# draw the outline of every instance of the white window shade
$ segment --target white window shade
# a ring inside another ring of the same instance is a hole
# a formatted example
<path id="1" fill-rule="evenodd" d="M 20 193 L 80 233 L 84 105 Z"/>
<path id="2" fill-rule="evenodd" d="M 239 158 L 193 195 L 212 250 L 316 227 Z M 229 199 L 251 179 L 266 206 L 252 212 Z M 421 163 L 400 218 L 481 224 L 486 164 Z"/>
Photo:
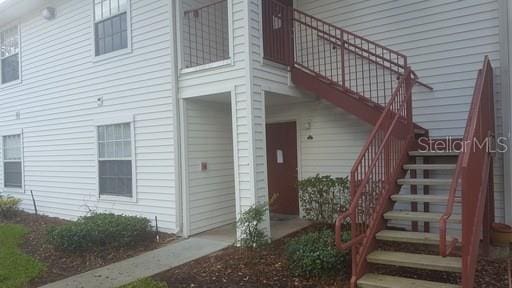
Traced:
<path id="1" fill-rule="evenodd" d="M 21 160 L 21 138 L 19 134 L 18 135 L 14 135 L 6 136 L 3 137 L 3 146 L 4 160 Z"/>
<path id="2" fill-rule="evenodd" d="M 4 58 L 18 53 L 19 51 L 18 26 L 15 26 L 0 32 L 0 48 L 1 46 L 0 53 L 1 57 Z"/>
<path id="3" fill-rule="evenodd" d="M 121 13 L 126 12 L 127 8 L 127 0 L 95 0 L 94 4 L 95 8 L 95 21 L 97 21 L 105 19 Z"/>
<path id="4" fill-rule="evenodd" d="M 14 26 L 0 32 L 0 75 L 1 73 L 0 81 L 2 84 L 14 81 L 19 79 L 20 69 L 19 39 L 19 26 Z"/>

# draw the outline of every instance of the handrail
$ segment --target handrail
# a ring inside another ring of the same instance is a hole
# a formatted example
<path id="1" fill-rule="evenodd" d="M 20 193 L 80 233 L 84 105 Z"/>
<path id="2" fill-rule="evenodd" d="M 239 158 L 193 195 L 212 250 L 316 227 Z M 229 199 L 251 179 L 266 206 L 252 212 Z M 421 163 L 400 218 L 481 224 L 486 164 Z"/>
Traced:
<path id="1" fill-rule="evenodd" d="M 380 158 L 374 156 L 381 155 L 386 147 L 398 120 L 405 118 L 408 123 L 408 130 L 407 137 L 413 136 L 412 114 L 409 107 L 411 100 L 411 88 L 412 86 L 410 81 L 414 81 L 413 77 L 414 73 L 409 67 L 395 90 L 395 92 L 393 96 L 386 106 L 384 111 L 376 124 L 353 166 L 351 173 L 351 190 L 355 191 L 351 196 L 351 204 L 348 211 L 338 217 L 336 225 L 337 236 L 336 241 L 337 247 L 344 250 L 349 248 L 353 245 L 344 245 L 341 241 L 341 233 L 340 229 L 345 220 L 351 216 L 358 207 L 358 204 L 366 190 L 365 189 Z M 368 162 L 371 164 L 366 167 L 366 172 L 360 182 L 356 176 L 358 176 L 362 166 Z M 388 128 L 385 126 L 390 114 L 394 118 Z M 402 102 L 398 106 L 394 103 L 398 101 L 400 96 L 405 96 Z M 385 131 L 384 138 L 379 138 L 383 130 Z M 369 153 L 373 154 L 371 159 L 367 159 Z M 372 149 L 371 146 L 377 146 L 376 149 Z M 351 235 L 356 238 L 360 235 Z M 391 110 L 398 107 L 397 111 Z M 353 221 L 356 219 L 350 219 Z"/>
<path id="2" fill-rule="evenodd" d="M 462 204 L 462 232 L 463 266 L 462 271 L 463 287 L 473 287 L 474 273 L 478 256 L 478 248 L 480 240 L 481 227 L 483 226 L 484 210 L 486 205 L 490 205 L 488 198 L 492 198 L 492 149 L 494 133 L 493 70 L 490 59 L 486 56 L 482 67 L 478 72 L 477 78 L 463 138 L 463 144 L 452 180 L 448 197 L 448 203 L 445 211 L 440 219 L 440 255 L 445 257 L 450 255 L 459 240 L 455 238 L 447 244 L 447 224 L 452 216 L 457 193 L 460 187 Z"/>
<path id="3" fill-rule="evenodd" d="M 406 163 L 408 157 L 408 153 L 414 142 L 414 131 L 412 117 L 412 90 L 416 76 L 411 69 L 407 68 L 387 105 L 359 155 L 351 171 L 350 176 L 351 202 L 348 210 L 337 218 L 335 228 L 335 242 L 338 249 L 346 250 L 352 248 L 353 265 L 352 270 L 352 283 L 354 283 L 364 270 L 365 261 L 373 240 L 382 222 L 382 216 L 389 202 L 389 198 L 397 189 L 396 182 L 402 172 L 402 165 Z M 346 243 L 342 242 L 343 227 L 346 220 L 350 220 L 352 241 Z"/>
<path id="4" fill-rule="evenodd" d="M 319 38 L 323 38 L 326 41 L 330 42 L 335 48 L 344 48 L 342 47 L 341 47 L 342 43 L 339 43 L 332 39 L 328 39 L 327 37 L 320 35 L 318 35 Z M 418 79 L 416 79 L 416 84 L 417 84 L 424 87 L 425 88 L 430 90 L 433 91 L 433 87 L 423 82 Z M 373 64 L 384 67 L 386 66 L 376 61 L 371 59 L 367 59 L 367 61 L 369 61 Z M 350 50 L 350 52 L 355 54 L 356 56 L 360 57 L 364 57 L 366 56 L 354 50 Z M 386 68 L 389 69 L 399 76 L 403 75 L 398 71 L 390 68 Z M 344 49 L 349 49 L 346 45 Z M 351 47 L 354 44 L 350 44 Z"/>
<path id="5" fill-rule="evenodd" d="M 199 7 L 194 9 L 186 10 L 183 12 L 185 16 L 186 15 L 192 13 L 197 13 L 202 10 L 205 10 L 213 6 L 215 6 L 219 4 L 222 4 L 228 1 L 226 0 L 221 0 Z"/>
<path id="6" fill-rule="evenodd" d="M 398 77 L 404 74 L 407 67 L 407 58 L 404 54 L 388 48 L 375 42 L 296 9 L 291 8 L 288 13 L 279 13 L 288 15 L 290 29 L 293 33 L 291 51 L 286 54 L 293 58 L 288 61 L 284 60 L 280 62 L 291 62 L 295 66 L 316 75 L 317 77 L 329 82 L 360 97 L 364 97 L 385 107 L 391 97 L 397 84 Z M 271 50 L 265 55 L 272 60 L 272 55 L 283 56 Z M 332 49 L 333 41 L 339 49 Z M 283 44 L 275 47 L 278 51 Z"/>
<path id="7" fill-rule="evenodd" d="M 265 59 L 285 65 L 299 68 L 324 81 L 329 82 L 334 86 L 358 97 L 364 97 L 384 107 L 392 96 L 400 75 L 404 74 L 408 64 L 407 57 L 403 54 L 363 37 L 294 8 L 287 6 L 277 0 L 263 0 L 263 12 L 264 55 Z M 339 43 L 340 49 L 332 49 L 332 42 Z"/>
<path id="8" fill-rule="evenodd" d="M 452 237 L 451 243 L 447 243 L 447 224 L 453 213 L 454 206 L 457 195 L 456 194 L 461 178 L 464 159 L 465 155 L 466 147 L 462 147 L 461 151 L 458 158 L 450 186 L 447 205 L 445 211 L 441 217 L 439 229 L 440 233 L 440 255 L 444 257 L 450 255 L 459 241 L 456 237 Z M 478 91 L 482 80 L 481 75 L 482 71 L 479 70 L 473 94 L 473 99 L 471 104 L 470 111 L 475 111 L 475 105 L 479 105 L 477 98 L 482 94 Z M 462 138 L 462 143 L 466 143 L 467 139 L 471 139 L 469 135 L 470 131 L 469 130 L 474 117 L 472 113 L 468 113 L 468 117 L 463 139 Z M 471 149 L 472 145 L 466 148 Z"/>

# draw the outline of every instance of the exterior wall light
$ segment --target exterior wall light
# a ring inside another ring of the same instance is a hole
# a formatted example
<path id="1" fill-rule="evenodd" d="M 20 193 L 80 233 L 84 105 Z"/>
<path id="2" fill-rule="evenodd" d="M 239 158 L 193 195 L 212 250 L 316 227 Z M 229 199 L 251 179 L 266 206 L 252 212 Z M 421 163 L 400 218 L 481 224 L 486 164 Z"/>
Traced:
<path id="1" fill-rule="evenodd" d="M 44 19 L 49 20 L 53 20 L 55 17 L 55 8 L 51 7 L 46 7 L 41 11 L 41 15 Z"/>

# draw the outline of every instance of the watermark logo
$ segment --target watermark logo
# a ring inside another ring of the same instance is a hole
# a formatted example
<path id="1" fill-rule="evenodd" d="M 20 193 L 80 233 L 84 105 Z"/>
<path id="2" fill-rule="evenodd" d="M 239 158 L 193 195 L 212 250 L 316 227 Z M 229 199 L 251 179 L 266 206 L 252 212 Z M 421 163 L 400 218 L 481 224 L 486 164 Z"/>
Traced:
<path id="1" fill-rule="evenodd" d="M 436 152 L 455 152 L 459 153 L 464 152 L 474 152 L 484 150 L 489 153 L 503 153 L 508 152 L 509 146 L 507 137 L 489 137 L 482 139 L 478 139 L 476 138 L 468 140 L 464 140 L 460 138 L 447 137 L 434 139 L 426 137 L 422 137 L 418 139 L 419 146 L 419 150 L 423 152 L 429 151 Z"/>

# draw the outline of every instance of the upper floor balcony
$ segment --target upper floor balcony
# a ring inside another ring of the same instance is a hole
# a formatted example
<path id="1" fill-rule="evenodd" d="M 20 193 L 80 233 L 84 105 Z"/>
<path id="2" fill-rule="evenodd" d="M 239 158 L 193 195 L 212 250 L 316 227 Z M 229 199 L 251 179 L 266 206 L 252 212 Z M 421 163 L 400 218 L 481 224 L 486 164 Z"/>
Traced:
<path id="1" fill-rule="evenodd" d="M 193 1 L 185 0 L 181 2 L 180 24 L 181 22 L 181 65 L 182 69 L 188 69 L 225 61 L 230 58 L 230 45 L 229 18 L 228 0 L 195 0 Z"/>

